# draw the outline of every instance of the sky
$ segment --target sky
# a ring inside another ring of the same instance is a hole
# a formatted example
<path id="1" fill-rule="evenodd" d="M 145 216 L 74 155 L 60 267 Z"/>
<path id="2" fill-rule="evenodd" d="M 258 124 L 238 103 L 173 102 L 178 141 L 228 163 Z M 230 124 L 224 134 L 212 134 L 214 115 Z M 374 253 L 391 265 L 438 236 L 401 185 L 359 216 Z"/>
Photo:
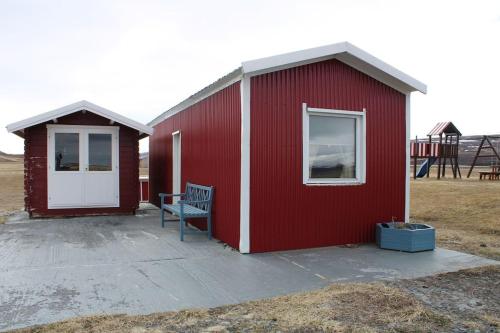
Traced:
<path id="1" fill-rule="evenodd" d="M 318 1 L 229 0 L 225 1 L 84 0 L 57 1 L 53 0 L 0 0 L 0 150 L 9 153 L 23 153 L 23 140 L 5 130 L 7 124 L 84 99 L 144 123 L 148 122 L 166 110 L 240 65 L 244 61 L 344 41 L 348 41 L 428 85 L 428 94 L 412 93 L 411 133 L 423 137 L 438 121 L 452 121 L 466 135 L 500 133 L 500 107 L 497 103 L 500 90 L 500 1 L 400 1 Z M 141 151 L 147 151 L 147 141 L 141 140 Z"/>

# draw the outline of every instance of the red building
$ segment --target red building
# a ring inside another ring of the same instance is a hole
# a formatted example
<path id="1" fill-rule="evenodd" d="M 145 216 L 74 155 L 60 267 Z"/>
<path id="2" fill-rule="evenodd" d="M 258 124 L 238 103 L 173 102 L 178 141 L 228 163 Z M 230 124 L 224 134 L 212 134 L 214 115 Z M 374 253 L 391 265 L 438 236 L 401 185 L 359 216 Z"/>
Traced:
<path id="1" fill-rule="evenodd" d="M 139 151 L 138 140 L 152 133 L 154 129 L 86 101 L 82 101 L 8 125 L 7 130 L 25 139 L 24 177 L 25 199 L 25 210 L 32 216 L 70 216 L 120 214 L 133 214 L 139 205 Z"/>
<path id="2" fill-rule="evenodd" d="M 409 220 L 409 147 L 410 93 L 416 91 L 427 93 L 425 85 L 349 43 L 340 43 L 246 62 L 237 69 L 168 110 L 150 123 L 156 129 L 150 139 L 150 200 L 158 206 L 158 192 L 179 193 L 187 181 L 215 187 L 213 214 L 214 236 L 244 253 L 294 249 L 373 241 L 375 223 L 392 219 Z"/>

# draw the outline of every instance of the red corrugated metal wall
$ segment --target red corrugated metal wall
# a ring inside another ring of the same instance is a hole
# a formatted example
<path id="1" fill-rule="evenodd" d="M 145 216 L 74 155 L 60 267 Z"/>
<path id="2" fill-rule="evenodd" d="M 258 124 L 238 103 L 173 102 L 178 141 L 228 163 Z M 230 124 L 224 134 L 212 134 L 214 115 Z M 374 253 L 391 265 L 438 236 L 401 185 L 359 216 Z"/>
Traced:
<path id="1" fill-rule="evenodd" d="M 184 189 L 186 181 L 204 185 L 211 185 L 215 187 L 215 193 L 212 217 L 214 236 L 235 248 L 239 246 L 240 168 L 241 113 L 240 108 L 240 86 L 238 82 L 214 94 L 179 113 L 167 119 L 154 127 L 155 131 L 150 140 L 150 201 L 159 206 L 158 192 L 172 193 L 172 133 L 179 129 L 181 133 L 181 188 Z"/>
<path id="2" fill-rule="evenodd" d="M 139 132 L 130 128 L 118 124 L 114 126 L 120 126 L 119 137 L 120 181 L 120 207 L 114 208 L 87 208 L 65 209 L 47 209 L 47 131 L 46 124 L 40 124 L 35 126 L 25 129 L 25 209 L 33 216 L 71 216 L 113 214 L 133 214 L 138 207 L 139 198 L 138 194 L 139 190 Z M 89 112 L 84 113 L 78 112 L 58 119 L 58 124 L 73 125 L 90 125 L 109 126 L 109 120 Z"/>
<path id="3" fill-rule="evenodd" d="M 374 223 L 382 221 L 390 221 L 392 217 L 400 220 L 404 219 L 405 173 L 405 96 L 393 89 L 336 60 L 331 60 L 253 77 L 251 81 L 251 186 L 250 218 L 251 252 L 256 252 L 304 248 L 374 241 Z M 306 186 L 302 184 L 302 105 L 303 101 L 311 107 L 356 110 L 366 108 L 367 140 L 366 184 L 359 186 Z"/>
<path id="4" fill-rule="evenodd" d="M 141 180 L 140 183 L 140 201 L 143 202 L 149 202 L 149 184 L 148 180 Z"/>

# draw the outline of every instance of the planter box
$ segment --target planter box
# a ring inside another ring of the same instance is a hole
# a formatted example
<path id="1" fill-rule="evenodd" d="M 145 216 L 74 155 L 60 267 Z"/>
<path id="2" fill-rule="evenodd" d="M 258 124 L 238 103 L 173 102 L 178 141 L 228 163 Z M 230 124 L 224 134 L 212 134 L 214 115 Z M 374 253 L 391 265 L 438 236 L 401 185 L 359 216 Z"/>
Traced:
<path id="1" fill-rule="evenodd" d="M 414 252 L 430 250 L 434 250 L 435 246 L 435 229 L 431 226 L 424 224 L 418 224 L 395 222 L 391 222 L 389 223 L 378 223 L 376 226 L 376 243 L 380 248 L 410 252 Z"/>

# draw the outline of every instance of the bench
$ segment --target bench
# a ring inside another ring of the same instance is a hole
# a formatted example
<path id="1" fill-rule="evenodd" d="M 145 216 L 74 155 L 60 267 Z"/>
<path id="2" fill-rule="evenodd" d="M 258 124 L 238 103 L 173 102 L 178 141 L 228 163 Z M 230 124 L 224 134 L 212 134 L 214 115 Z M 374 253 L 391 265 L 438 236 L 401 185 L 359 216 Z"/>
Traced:
<path id="1" fill-rule="evenodd" d="M 500 178 L 500 172 L 479 172 L 479 178 L 480 180 L 484 179 L 495 180 L 499 180 Z"/>
<path id="2" fill-rule="evenodd" d="M 492 170 L 487 172 L 485 171 L 479 172 L 479 178 L 480 180 L 484 179 L 495 180 L 499 180 L 500 178 L 500 166 L 492 166 Z"/>
<path id="3" fill-rule="evenodd" d="M 212 236 L 211 229 L 211 210 L 214 190 L 213 186 L 205 186 L 194 184 L 187 182 L 185 193 L 171 194 L 160 193 L 159 195 L 161 200 L 160 210 L 161 226 L 164 227 L 164 211 L 167 211 L 179 217 L 180 229 L 180 240 L 183 242 L 187 227 L 186 220 L 188 219 L 201 218 L 207 218 L 207 230 L 206 232 L 210 240 Z M 165 197 L 179 197 L 182 199 L 174 204 L 165 204 Z"/>

